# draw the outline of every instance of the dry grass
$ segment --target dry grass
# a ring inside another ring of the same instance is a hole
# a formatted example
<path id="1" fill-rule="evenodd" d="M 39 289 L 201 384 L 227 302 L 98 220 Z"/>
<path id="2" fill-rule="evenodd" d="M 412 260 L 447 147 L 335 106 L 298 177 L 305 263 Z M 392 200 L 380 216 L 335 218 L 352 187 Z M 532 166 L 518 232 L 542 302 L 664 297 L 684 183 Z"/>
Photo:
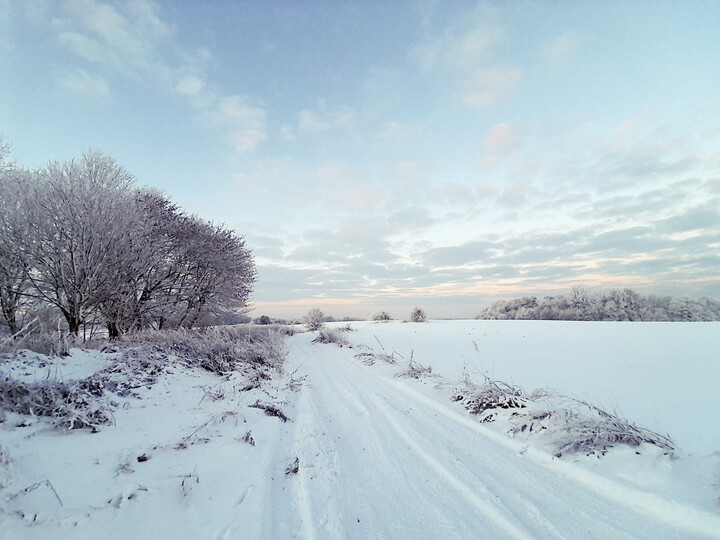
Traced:
<path id="1" fill-rule="evenodd" d="M 529 397 L 521 388 L 499 381 L 494 381 L 486 377 L 482 385 L 475 385 L 466 377 L 463 390 L 456 391 L 451 399 L 462 403 L 470 413 L 479 415 L 481 422 L 495 422 L 503 413 L 511 425 L 509 433 L 515 436 L 533 436 L 541 434 L 550 444 L 556 457 L 568 454 L 605 455 L 611 447 L 618 445 L 639 446 L 644 443 L 655 445 L 670 454 L 674 451 L 674 444 L 671 439 L 635 425 L 586 402 L 567 397 L 548 390 L 535 391 Z"/>
<path id="2" fill-rule="evenodd" d="M 0 408 L 17 414 L 52 418 L 57 425 L 69 429 L 89 429 L 96 433 L 101 425 L 111 423 L 111 417 L 107 405 L 99 400 L 103 393 L 101 381 L 91 378 L 71 383 L 49 381 L 26 383 L 8 378 L 0 383 Z"/>
<path id="3" fill-rule="evenodd" d="M 286 422 L 290 419 L 284 414 L 284 412 L 273 404 L 262 402 L 258 400 L 253 404 L 248 406 L 248 407 L 260 409 L 264 411 L 266 415 L 275 417 L 279 418 L 282 422 Z"/>
<path id="4" fill-rule="evenodd" d="M 559 457 L 566 453 L 574 454 L 583 453 L 587 455 L 605 455 L 609 449 L 617 445 L 624 445 L 636 447 L 644 443 L 654 445 L 670 453 L 675 451 L 674 443 L 670 438 L 637 426 L 630 422 L 581 400 L 577 400 L 548 391 L 539 391 L 530 396 L 532 400 L 546 400 L 553 397 L 564 405 L 555 409 L 540 409 L 514 414 L 510 419 L 513 426 L 509 433 L 516 435 L 524 433 L 529 434 L 542 432 L 551 439 L 555 450 L 555 455 Z"/>
<path id="5" fill-rule="evenodd" d="M 395 374 L 396 377 L 404 377 L 418 379 L 424 376 L 432 375 L 432 366 L 424 366 L 418 362 L 414 360 L 412 351 L 411 356 L 406 369 Z"/>
<path id="6" fill-rule="evenodd" d="M 381 349 L 381 352 L 377 352 L 371 347 L 365 345 L 361 345 L 358 347 L 364 351 L 355 355 L 355 357 L 361 359 L 365 365 L 374 365 L 376 361 L 381 361 L 393 365 L 397 364 L 398 358 L 403 358 L 400 354 L 394 351 L 389 354 L 387 352 L 382 344 L 376 336 L 374 336 Z"/>
<path id="7" fill-rule="evenodd" d="M 25 349 L 42 354 L 50 356 L 52 355 L 63 356 L 67 355 L 70 349 L 79 345 L 78 337 L 69 334 L 59 326 L 56 330 L 49 328 L 38 319 L 36 318 L 25 325 L 20 331 L 13 335 L 0 339 L 0 354 L 6 354 L 15 355 L 20 349 Z"/>
<path id="8" fill-rule="evenodd" d="M 52 418 L 56 425 L 69 429 L 89 429 L 95 432 L 103 425 L 111 422 L 111 404 L 104 397 L 108 392 L 120 397 L 138 396 L 137 389 L 152 387 L 172 363 L 180 362 L 190 367 L 199 367 L 220 375 L 239 371 L 248 377 L 250 389 L 260 386 L 260 381 L 271 377 L 269 371 L 281 371 L 287 352 L 284 333 L 268 328 L 250 330 L 239 327 L 228 327 L 200 331 L 180 330 L 162 332 L 147 331 L 125 337 L 119 342 L 107 347 L 105 351 L 122 353 L 108 367 L 83 380 L 68 382 L 50 380 L 28 383 L 6 377 L 0 384 L 0 410 L 31 416 Z"/>
<path id="9" fill-rule="evenodd" d="M 229 327 L 219 327 L 200 330 L 144 331 L 124 337 L 123 342 L 134 344 L 151 343 L 160 351 L 177 356 L 193 367 L 200 367 L 217 374 L 224 374 L 250 367 L 281 370 L 287 353 L 285 338 L 289 333 L 266 326 L 233 326 Z"/>
<path id="10" fill-rule="evenodd" d="M 461 402 L 470 413 L 481 415 L 481 422 L 492 422 L 496 417 L 496 410 L 501 409 L 522 408 L 526 407 L 526 398 L 523 391 L 519 388 L 500 381 L 493 381 L 487 378 L 485 383 L 479 386 L 467 384 L 464 392 L 458 392 L 453 395 L 452 400 Z"/>
<path id="11" fill-rule="evenodd" d="M 352 346 L 346 335 L 346 333 L 350 330 L 348 326 L 341 328 L 337 328 L 327 329 L 329 328 L 320 329 L 317 336 L 311 341 L 315 343 L 334 344 L 341 348 L 344 347 L 352 348 Z"/>

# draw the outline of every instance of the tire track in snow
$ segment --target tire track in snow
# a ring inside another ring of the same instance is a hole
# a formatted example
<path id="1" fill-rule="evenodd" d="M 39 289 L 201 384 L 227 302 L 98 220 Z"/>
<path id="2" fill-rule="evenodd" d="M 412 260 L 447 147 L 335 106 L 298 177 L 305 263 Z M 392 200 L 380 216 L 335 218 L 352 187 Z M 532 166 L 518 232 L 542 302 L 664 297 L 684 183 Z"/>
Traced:
<path id="1" fill-rule="evenodd" d="M 355 414 L 361 417 L 373 413 L 372 420 L 369 425 L 380 447 L 387 447 L 399 438 L 405 442 L 415 457 L 411 460 L 403 452 L 395 451 L 390 453 L 403 456 L 405 464 L 419 462 L 426 466 L 411 467 L 415 470 L 426 470 L 429 464 L 428 473 L 433 473 L 445 483 L 456 496 L 450 496 L 447 500 L 465 499 L 476 511 L 487 519 L 486 524 L 502 532 L 507 538 L 533 538 L 530 534 L 512 521 L 513 515 L 483 483 L 480 479 L 476 479 L 475 485 L 471 488 L 456 475 L 425 451 L 389 413 L 390 404 L 377 396 L 376 392 L 366 386 L 363 379 L 368 372 L 362 368 L 358 368 L 357 372 L 358 377 L 352 377 L 348 372 L 349 365 L 333 366 L 326 364 L 322 372 L 322 385 L 326 392 L 338 406 L 347 409 L 354 409 Z M 393 436 L 389 438 L 380 436 L 382 425 L 388 427 Z M 417 477 L 405 478 L 409 484 L 417 483 Z M 474 490 L 484 493 L 485 498 L 478 496 Z M 397 470 L 402 475 L 402 467 Z"/>
<path id="2" fill-rule="evenodd" d="M 358 457 L 352 452 L 348 452 L 346 426 L 332 420 L 346 417 L 367 418 L 370 413 L 364 405 L 350 394 L 337 392 L 336 378 L 328 377 L 324 369 L 312 370 L 312 377 L 307 388 L 302 387 L 307 396 L 303 402 L 308 407 L 303 416 L 314 421 L 313 430 L 318 433 L 317 442 L 320 449 L 310 462 L 317 472 L 312 484 L 312 494 L 315 499 L 326 499 L 331 503 L 322 510 L 324 514 L 334 514 L 346 526 L 345 530 L 336 528 L 332 532 L 332 538 L 341 538 L 348 537 L 386 539 L 384 531 L 376 527 L 374 515 L 368 503 L 366 493 L 343 472 L 347 461 L 354 461 Z M 317 363 L 323 363 L 322 354 L 317 354 L 315 346 L 302 349 L 303 356 Z M 352 516 L 344 511 L 333 502 L 341 498 L 340 495 L 352 502 Z M 323 458 L 331 454 L 334 458 L 329 461 Z M 314 392 L 315 388 L 322 388 L 322 392 Z M 381 441 L 377 439 L 376 444 L 380 445 Z M 341 435 L 336 439 L 339 430 Z"/>
<path id="3" fill-rule="evenodd" d="M 338 482 L 325 485 L 323 481 L 311 484 L 313 505 L 329 490 L 338 489 L 336 510 L 342 514 L 340 537 L 353 538 L 405 537 L 434 538 L 447 536 L 489 538 L 501 537 L 566 538 L 667 538 L 720 538 L 717 517 L 692 508 L 686 517 L 679 506 L 530 448 L 520 456 L 521 444 L 480 424 L 463 410 L 414 388 L 416 381 L 393 379 L 388 366 L 367 367 L 360 364 L 349 351 L 310 343 L 294 343 L 295 352 L 307 368 L 311 388 L 307 389 L 317 409 L 313 414 L 318 431 L 321 425 L 328 435 L 318 443 L 336 449 Z M 515 537 L 489 517 L 498 514 L 515 529 Z M 368 513 L 358 524 L 354 516 L 367 509 Z M 659 510 L 652 507 L 657 499 L 666 505 Z M 476 507 L 477 498 L 485 507 L 485 514 Z M 618 490 L 615 494 L 605 492 L 602 483 L 611 491 Z"/>
<path id="4" fill-rule="evenodd" d="M 294 488 L 293 504 L 299 509 L 301 522 L 300 531 L 304 538 L 384 538 L 383 532 L 375 530 L 373 516 L 365 498 L 343 473 L 343 467 L 348 459 L 352 460 L 344 446 L 346 438 L 342 423 L 336 421 L 336 417 L 350 417 L 367 414 L 367 410 L 355 411 L 352 404 L 340 399 L 332 392 L 333 386 L 321 370 L 308 369 L 308 381 L 302 387 L 295 414 L 295 431 L 293 445 L 294 451 L 300 458 L 300 470 L 292 480 Z M 311 364 L 323 362 L 315 347 L 301 348 L 306 368 Z M 352 498 L 352 505 L 345 503 Z"/>
<path id="5" fill-rule="evenodd" d="M 720 518 L 702 510 L 684 506 L 674 501 L 668 501 L 655 494 L 645 492 L 617 482 L 566 462 L 558 460 L 546 453 L 529 447 L 525 453 L 525 458 L 544 468 L 588 489 L 610 502 L 619 504 L 654 521 L 687 531 L 687 534 L 699 535 L 708 538 L 720 538 Z M 504 446 L 514 454 L 518 453 L 521 445 L 501 434 L 488 429 L 466 415 L 447 407 L 411 388 L 402 381 L 397 381 L 373 374 L 375 380 L 382 386 L 405 395 L 406 397 L 426 405 L 452 422 L 473 430 L 490 440 Z"/>
<path id="6" fill-rule="evenodd" d="M 374 395 L 370 398 L 379 405 L 378 410 L 382 411 L 386 421 L 405 442 L 416 455 L 431 467 L 434 472 L 439 475 L 480 513 L 486 517 L 508 535 L 508 538 L 530 540 L 534 537 L 519 527 L 504 515 L 501 509 L 484 498 L 479 497 L 475 492 L 439 462 L 429 454 L 419 445 L 415 441 L 400 424 L 395 421 L 387 412 L 383 402 Z M 488 490 L 484 490 L 486 495 L 493 496 Z"/>
<path id="7" fill-rule="evenodd" d="M 507 507 L 478 475 L 465 466 L 462 471 L 453 472 L 423 449 L 437 447 L 437 441 L 428 439 L 427 434 L 412 428 L 413 420 L 393 405 L 392 401 L 397 404 L 397 394 L 393 391 L 391 397 L 386 394 L 381 398 L 377 393 L 384 384 L 376 385 L 373 391 L 359 388 L 359 377 L 351 377 L 347 370 L 343 370 L 342 377 L 348 388 L 353 388 L 356 392 L 343 393 L 358 409 L 367 412 L 367 408 L 355 396 L 361 393 L 371 398 L 375 405 L 374 409 L 380 412 L 385 420 L 422 460 L 446 482 L 477 508 L 478 503 L 485 509 L 480 512 L 493 519 L 500 517 L 504 530 L 508 527 L 525 538 L 532 537 L 528 532 L 515 525 L 513 521 L 526 521 L 529 516 L 534 527 L 541 529 L 551 537 L 560 539 L 565 538 L 537 506 L 533 501 L 516 493 L 516 498 L 523 504 L 520 509 Z M 472 477 L 476 480 L 472 486 L 461 480 L 459 474 L 468 477 Z M 398 416 L 402 415 L 400 424 L 389 415 L 389 410 L 395 410 Z M 346 366 L 354 372 L 366 373 L 365 369 L 355 365 Z M 488 462 L 488 468 L 483 471 L 486 477 L 492 463 Z M 482 493 L 485 498 L 476 496 L 476 491 Z M 405 401 L 403 404 L 417 406 L 411 402 Z M 387 382 L 382 378 L 381 383 Z"/>

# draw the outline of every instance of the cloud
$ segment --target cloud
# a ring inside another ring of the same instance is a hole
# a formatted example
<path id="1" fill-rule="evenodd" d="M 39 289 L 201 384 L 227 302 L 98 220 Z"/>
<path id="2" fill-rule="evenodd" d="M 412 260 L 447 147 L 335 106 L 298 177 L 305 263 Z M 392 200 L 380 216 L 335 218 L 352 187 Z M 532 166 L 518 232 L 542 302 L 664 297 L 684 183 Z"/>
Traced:
<path id="1" fill-rule="evenodd" d="M 134 0 L 114 6 L 93 0 L 72 0 L 63 4 L 68 17 L 61 22 L 70 29 L 59 32 L 59 42 L 72 52 L 85 60 L 100 64 L 112 70 L 123 73 L 147 76 L 164 75 L 168 67 L 164 49 L 170 44 L 175 28 L 159 18 L 157 5 L 147 0 Z"/>
<path id="2" fill-rule="evenodd" d="M 425 72 L 434 72 L 446 82 L 446 88 L 468 106 L 475 107 L 491 107 L 502 103 L 512 96 L 522 80 L 522 70 L 512 63 L 500 61 L 502 45 L 507 41 L 506 30 L 494 21 L 495 17 L 492 7 L 480 5 L 475 13 L 465 19 L 447 25 L 443 30 L 440 38 L 432 37 L 411 48 L 410 56 Z"/>
<path id="3" fill-rule="evenodd" d="M 486 132 L 483 138 L 483 145 L 486 150 L 494 154 L 508 154 L 519 147 L 520 137 L 520 133 L 519 128 L 515 125 L 507 123 L 501 123 L 494 126 Z"/>
<path id="4" fill-rule="evenodd" d="M 210 121 L 225 130 L 225 140 L 235 151 L 242 153 L 255 150 L 260 143 L 267 139 L 266 128 L 266 113 L 264 109 L 250 105 L 246 97 L 234 95 L 221 99 L 214 110 L 209 113 Z"/>
<path id="5" fill-rule="evenodd" d="M 378 137 L 394 141 L 405 141 L 418 139 L 423 134 L 419 124 L 411 123 L 403 123 L 391 120 L 385 122 L 378 133 Z M 718 159 L 720 162 L 720 150 L 718 153 Z"/>
<path id="6" fill-rule="evenodd" d="M 424 41 L 411 48 L 410 55 L 424 70 L 447 69 L 462 71 L 476 67 L 488 61 L 491 52 L 503 39 L 503 32 L 497 27 L 490 26 L 482 22 L 473 21 L 468 25 L 463 25 L 463 28 L 446 28 L 441 38 L 434 37 Z"/>
<path id="7" fill-rule="evenodd" d="M 101 76 L 91 74 L 84 70 L 80 69 L 62 74 L 57 79 L 57 83 L 60 88 L 76 96 L 102 102 L 110 97 L 110 89 L 105 79 Z"/>
<path id="8" fill-rule="evenodd" d="M 544 51 L 545 56 L 552 61 L 558 62 L 566 60 L 573 52 L 579 48 L 580 42 L 580 36 L 575 32 L 570 31 L 556 37 L 546 44 Z"/>
<path id="9" fill-rule="evenodd" d="M 351 128 L 358 122 L 358 116 L 356 112 L 349 107 L 343 106 L 328 108 L 322 103 L 318 110 L 303 109 L 298 115 L 298 129 L 304 132 L 319 133 Z"/>
<path id="10" fill-rule="evenodd" d="M 508 65 L 495 65 L 477 69 L 465 84 L 463 100 L 466 104 L 476 107 L 488 107 L 504 102 L 515 92 L 522 78 L 522 73 L 519 68 Z"/>
<path id="11" fill-rule="evenodd" d="M 203 80 L 195 76 L 185 76 L 179 80 L 175 88 L 178 93 L 190 96 L 196 96 L 205 88 L 205 84 Z"/>

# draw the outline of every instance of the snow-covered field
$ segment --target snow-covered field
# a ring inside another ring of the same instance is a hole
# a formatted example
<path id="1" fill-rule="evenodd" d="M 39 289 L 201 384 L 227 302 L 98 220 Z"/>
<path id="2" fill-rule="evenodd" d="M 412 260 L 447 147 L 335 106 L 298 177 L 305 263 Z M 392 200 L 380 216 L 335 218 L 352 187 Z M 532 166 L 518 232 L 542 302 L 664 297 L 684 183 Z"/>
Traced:
<path id="1" fill-rule="evenodd" d="M 6 413 L 0 431 L 0 539 L 51 538 L 505 538 L 720 538 L 720 459 L 717 423 L 718 397 L 720 334 L 718 324 L 562 323 L 507 321 L 432 321 L 424 324 L 354 323 L 347 336 L 355 348 L 313 343 L 314 334 L 304 333 L 290 337 L 286 371 L 250 390 L 244 374 L 223 377 L 177 365 L 160 375 L 155 385 L 135 389 L 139 397 L 115 397 L 114 422 L 97 433 L 49 429 L 49 422 Z M 616 411 L 639 425 L 673 436 L 679 445 L 673 454 L 651 445 L 612 448 L 606 455 L 565 454 L 557 459 L 542 438 L 509 436 L 504 422 L 484 423 L 451 398 L 463 384 L 464 371 L 478 384 L 486 374 L 527 388 L 547 386 Z M 72 357 L 41 364 L 44 359 L 28 355 L 20 362 L 0 364 L 2 375 L 30 379 L 83 377 L 112 363 L 117 355 L 75 351 Z M 395 376 L 407 367 L 401 358 L 395 366 L 379 361 L 369 366 L 356 356 L 363 344 L 433 367 L 433 373 L 416 379 Z M 281 409 L 289 421 L 249 406 L 258 401 Z"/>
<path id="2" fill-rule="evenodd" d="M 352 323 L 358 332 L 352 336 L 353 341 L 378 348 L 378 339 L 389 353 L 393 350 L 408 358 L 412 351 L 415 359 L 450 380 L 458 380 L 465 367 L 475 377 L 483 371 L 493 378 L 518 385 L 529 391 L 535 388 L 550 387 L 616 413 L 644 427 L 671 436 L 683 451 L 705 455 L 720 451 L 720 391 L 720 323 L 672 323 L 459 320 L 455 321 L 433 321 L 423 324 Z"/>

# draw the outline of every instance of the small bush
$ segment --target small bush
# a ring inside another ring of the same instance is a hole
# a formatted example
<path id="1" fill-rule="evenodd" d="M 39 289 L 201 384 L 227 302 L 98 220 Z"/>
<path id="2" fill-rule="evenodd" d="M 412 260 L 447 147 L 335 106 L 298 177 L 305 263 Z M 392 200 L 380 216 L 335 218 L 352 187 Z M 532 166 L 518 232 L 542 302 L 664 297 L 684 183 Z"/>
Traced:
<path id="1" fill-rule="evenodd" d="M 303 318 L 303 322 L 306 326 L 308 330 L 312 331 L 316 331 L 324 326 L 324 320 L 325 316 L 322 311 L 317 308 L 312 308 Z"/>
<path id="2" fill-rule="evenodd" d="M 562 399 L 563 406 L 552 409 L 538 409 L 516 414 L 511 417 L 513 427 L 509 432 L 514 435 L 543 432 L 552 439 L 556 457 L 561 457 L 564 453 L 593 455 L 605 455 L 609 449 L 618 444 L 638 447 L 642 443 L 652 444 L 670 453 L 674 452 L 674 444 L 672 440 L 649 430 L 638 427 L 627 421 L 583 401 L 561 396 L 550 391 L 536 391 L 530 396 L 530 400 L 537 400 Z"/>
<path id="3" fill-rule="evenodd" d="M 410 322 L 417 323 L 421 323 L 426 322 L 427 318 L 424 310 L 416 306 L 411 312 L 409 318 Z"/>
<path id="4" fill-rule="evenodd" d="M 524 408 L 526 405 L 526 399 L 523 392 L 520 388 L 498 381 L 493 381 L 487 378 L 485 382 L 482 386 L 470 385 L 467 387 L 465 392 L 457 393 L 452 397 L 452 401 L 460 401 L 471 414 L 476 414 L 481 415 L 480 422 L 491 422 L 496 418 L 496 409 Z"/>
<path id="5" fill-rule="evenodd" d="M 314 338 L 312 342 L 315 343 L 334 344 L 340 347 L 344 347 L 353 348 L 345 334 L 350 328 L 337 328 L 335 329 L 323 329 L 319 330 L 317 337 Z"/>
<path id="6" fill-rule="evenodd" d="M 392 320 L 392 318 L 390 314 L 384 311 L 382 311 L 373 315 L 372 318 L 373 321 L 382 322 L 387 322 Z"/>
<path id="7" fill-rule="evenodd" d="M 67 384 L 60 382 L 49 381 L 26 383 L 8 378 L 0 383 L 0 408 L 19 414 L 53 418 L 59 426 L 69 429 L 90 429 L 94 432 L 98 431 L 100 426 L 111 422 L 109 414 L 98 400 L 103 393 L 101 383 L 91 378 Z"/>

